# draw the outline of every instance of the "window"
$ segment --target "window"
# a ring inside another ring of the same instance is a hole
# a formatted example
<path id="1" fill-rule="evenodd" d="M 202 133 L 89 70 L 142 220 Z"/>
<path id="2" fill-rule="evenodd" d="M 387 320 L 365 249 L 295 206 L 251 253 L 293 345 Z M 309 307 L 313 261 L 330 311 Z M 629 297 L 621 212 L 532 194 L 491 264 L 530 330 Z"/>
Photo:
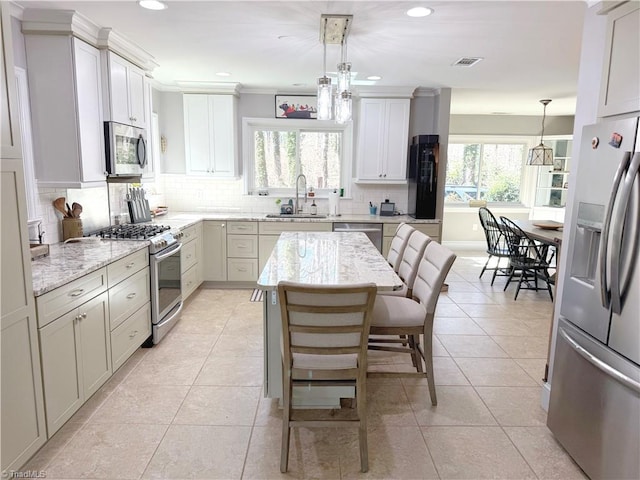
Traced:
<path id="1" fill-rule="evenodd" d="M 293 195 L 297 176 L 301 173 L 305 175 L 308 187 L 312 187 L 320 194 L 348 186 L 351 167 L 351 125 L 338 125 L 332 122 L 300 120 L 245 119 L 243 128 L 244 148 L 245 180 L 246 193 L 255 192 L 268 192 L 273 195 Z"/>
<path id="2" fill-rule="evenodd" d="M 528 147 L 528 141 L 517 141 L 503 142 L 482 140 L 459 142 L 452 136 L 448 148 L 445 193 L 445 201 L 451 203 L 466 203 L 470 200 L 485 200 L 489 202 L 512 204 L 522 204 L 521 194 L 523 179 L 523 166 Z"/>

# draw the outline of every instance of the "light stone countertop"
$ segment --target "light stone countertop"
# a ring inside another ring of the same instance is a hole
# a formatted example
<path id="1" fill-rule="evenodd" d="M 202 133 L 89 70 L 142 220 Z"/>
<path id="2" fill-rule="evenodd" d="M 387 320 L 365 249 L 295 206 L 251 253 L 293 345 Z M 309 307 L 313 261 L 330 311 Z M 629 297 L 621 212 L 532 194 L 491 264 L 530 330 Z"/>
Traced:
<path id="1" fill-rule="evenodd" d="M 99 240 L 65 244 L 61 243 L 50 245 L 50 255 L 32 261 L 32 272 L 34 295 L 38 296 L 94 271 L 127 255 L 148 246 L 148 241 Z M 346 214 L 339 216 L 327 216 L 323 218 L 267 218 L 265 213 L 220 212 L 176 212 L 154 218 L 152 223 L 166 225 L 176 229 L 184 229 L 203 220 L 279 222 L 295 223 L 320 222 L 340 222 L 397 224 L 403 222 L 434 224 L 441 223 L 440 219 L 415 219 L 407 215 L 381 216 Z"/>
<path id="2" fill-rule="evenodd" d="M 379 290 L 394 290 L 402 287 L 402 281 L 380 253 L 362 232 L 288 232 L 281 235 L 257 282 L 259 286 L 266 290 L 274 289 L 280 281 L 288 281 L 318 285 L 348 285 L 372 282 L 376 284 Z"/>
<path id="3" fill-rule="evenodd" d="M 34 294 L 36 297 L 101 268 L 134 252 L 148 247 L 149 242 L 142 240 L 102 240 L 93 239 L 74 243 L 61 243 L 50 245 L 50 252 L 48 256 L 39 258 L 31 262 Z"/>

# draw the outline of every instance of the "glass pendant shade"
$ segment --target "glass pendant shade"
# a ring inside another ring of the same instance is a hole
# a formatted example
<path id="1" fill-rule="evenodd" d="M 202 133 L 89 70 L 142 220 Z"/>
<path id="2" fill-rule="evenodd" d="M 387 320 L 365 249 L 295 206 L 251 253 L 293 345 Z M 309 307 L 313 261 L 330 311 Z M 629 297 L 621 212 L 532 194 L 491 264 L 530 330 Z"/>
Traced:
<path id="1" fill-rule="evenodd" d="M 350 91 L 351 83 L 351 63 L 344 62 L 337 65 L 338 83 L 338 88 L 337 90 L 339 93 L 347 91 Z"/>
<path id="2" fill-rule="evenodd" d="M 351 120 L 352 116 L 352 96 L 350 92 L 344 91 L 337 95 L 336 102 L 336 122 L 342 124 L 347 122 Z"/>
<path id="3" fill-rule="evenodd" d="M 332 100 L 333 100 L 331 79 L 325 76 L 318 78 L 317 103 L 317 120 L 330 120 L 332 117 Z"/>
<path id="4" fill-rule="evenodd" d="M 529 150 L 527 164 L 537 166 L 546 165 L 553 165 L 554 161 L 552 148 L 546 146 L 541 142 L 539 145 Z"/>

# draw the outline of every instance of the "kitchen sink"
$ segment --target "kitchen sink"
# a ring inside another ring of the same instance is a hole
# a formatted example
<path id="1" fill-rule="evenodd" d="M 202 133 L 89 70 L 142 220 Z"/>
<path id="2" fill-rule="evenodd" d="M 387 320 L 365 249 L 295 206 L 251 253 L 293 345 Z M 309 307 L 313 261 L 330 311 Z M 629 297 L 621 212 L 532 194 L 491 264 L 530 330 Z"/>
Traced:
<path id="1" fill-rule="evenodd" d="M 315 215 L 309 214 L 302 213 L 298 214 L 267 214 L 265 218 L 284 218 L 282 219 L 290 218 L 294 219 L 298 218 L 303 219 L 324 219 L 328 217 L 325 215 Z"/>

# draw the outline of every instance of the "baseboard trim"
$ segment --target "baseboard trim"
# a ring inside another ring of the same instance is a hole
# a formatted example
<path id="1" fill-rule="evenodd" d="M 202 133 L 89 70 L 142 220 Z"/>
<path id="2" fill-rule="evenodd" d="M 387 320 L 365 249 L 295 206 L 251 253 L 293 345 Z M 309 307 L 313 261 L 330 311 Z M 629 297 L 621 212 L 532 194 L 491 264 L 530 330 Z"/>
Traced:
<path id="1" fill-rule="evenodd" d="M 541 405 L 543 409 L 548 413 L 550 401 L 550 385 L 547 381 L 543 386 L 541 393 Z"/>

